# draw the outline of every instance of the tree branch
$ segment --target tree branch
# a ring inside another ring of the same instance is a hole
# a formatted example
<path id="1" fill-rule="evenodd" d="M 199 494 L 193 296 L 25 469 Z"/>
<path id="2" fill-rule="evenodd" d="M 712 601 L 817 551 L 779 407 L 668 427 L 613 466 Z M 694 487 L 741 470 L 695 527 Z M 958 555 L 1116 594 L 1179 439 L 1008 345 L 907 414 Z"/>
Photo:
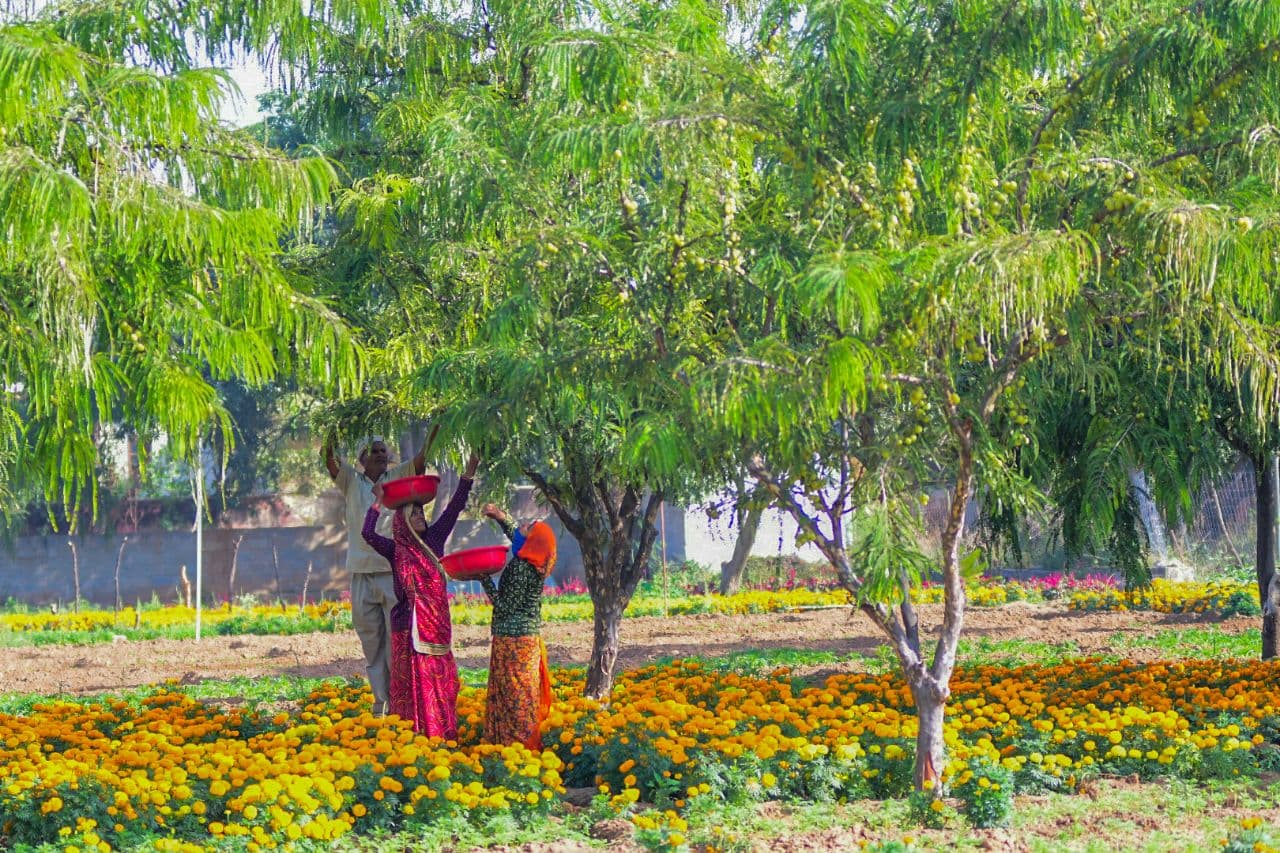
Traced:
<path id="1" fill-rule="evenodd" d="M 1020 331 L 1014 337 L 1006 354 L 996 366 L 996 378 L 980 402 L 978 413 L 981 420 L 985 423 L 989 422 L 999 397 L 1017 377 L 1019 370 L 1027 363 L 1040 354 L 1037 348 L 1028 343 L 1025 332 Z M 1048 340 L 1045 345 L 1054 346 L 1062 346 L 1069 342 L 1069 334 L 1064 330 Z"/>
<path id="2" fill-rule="evenodd" d="M 633 581 L 637 581 L 643 570 L 658 534 L 658 528 L 656 522 L 664 496 L 662 490 L 655 490 L 650 495 L 645 509 L 641 534 L 631 561 L 627 583 L 629 589 Z"/>
<path id="3" fill-rule="evenodd" d="M 1155 168 L 1186 157 L 1197 156 L 1214 151 L 1225 149 L 1242 143 L 1247 138 L 1247 134 L 1242 133 L 1226 140 L 1207 142 L 1177 150 L 1171 153 L 1155 159 L 1149 164 L 1149 168 Z"/>
<path id="4" fill-rule="evenodd" d="M 550 483 L 538 472 L 532 469 L 527 468 L 522 470 L 526 477 L 531 480 L 548 501 L 566 528 L 576 538 L 580 538 L 585 532 L 585 527 L 581 519 L 573 515 L 564 501 L 559 489 Z"/>
<path id="5" fill-rule="evenodd" d="M 597 498 L 605 510 L 609 521 L 610 531 L 616 535 L 621 532 L 623 515 L 614 501 L 613 496 L 606 480 L 602 478 L 598 480 L 593 484 Z"/>
<path id="6" fill-rule="evenodd" d="M 760 484 L 792 517 L 802 529 L 813 537 L 819 548 L 840 574 L 842 583 L 853 593 L 859 593 L 863 585 L 863 580 L 854 574 L 842 549 L 836 548 L 833 540 L 822 531 L 817 522 L 800 504 L 790 489 L 784 487 L 779 478 L 770 472 L 761 454 L 753 454 L 747 462 L 747 470 Z"/>

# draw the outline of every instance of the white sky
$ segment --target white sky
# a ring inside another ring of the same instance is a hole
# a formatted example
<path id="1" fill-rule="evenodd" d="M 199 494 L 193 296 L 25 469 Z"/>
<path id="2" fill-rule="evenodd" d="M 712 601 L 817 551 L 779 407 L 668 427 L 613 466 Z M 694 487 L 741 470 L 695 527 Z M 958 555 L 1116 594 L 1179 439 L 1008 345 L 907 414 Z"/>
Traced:
<path id="1" fill-rule="evenodd" d="M 221 113 L 223 119 L 238 127 L 242 127 L 258 121 L 262 116 L 258 108 L 257 96 L 270 89 L 267 79 L 259 66 L 253 62 L 242 62 L 227 68 L 240 91 L 240 96 L 231 98 L 223 106 Z"/>
<path id="2" fill-rule="evenodd" d="M 265 76 L 257 63 L 243 60 L 226 68 L 241 91 L 240 97 L 231 98 L 224 104 L 221 113 L 222 118 L 238 127 L 249 125 L 259 120 L 262 116 L 258 109 L 257 96 L 268 90 L 269 86 Z M 48 4 L 48 0 L 30 0 L 27 8 L 20 10 L 16 17 L 35 16 Z M 4 16 L 0 13 L 0 22 L 4 22 Z"/>

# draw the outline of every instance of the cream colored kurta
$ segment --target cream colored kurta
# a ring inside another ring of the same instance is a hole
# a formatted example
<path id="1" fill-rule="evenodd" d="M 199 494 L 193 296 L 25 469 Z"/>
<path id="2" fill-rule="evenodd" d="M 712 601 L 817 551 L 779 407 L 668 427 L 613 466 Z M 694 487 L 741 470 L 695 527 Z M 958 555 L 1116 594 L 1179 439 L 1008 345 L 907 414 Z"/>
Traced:
<path id="1" fill-rule="evenodd" d="M 349 463 L 341 462 L 335 484 L 345 497 L 345 515 L 348 533 L 348 549 L 346 563 L 347 570 L 354 574 L 383 573 L 392 571 L 388 561 L 376 552 L 365 542 L 360 533 L 367 512 L 374 502 L 372 489 L 375 483 Z M 408 460 L 387 470 L 379 480 L 384 483 L 414 474 L 413 460 Z M 391 514 L 383 511 L 378 524 L 378 532 L 389 537 L 391 533 Z"/>

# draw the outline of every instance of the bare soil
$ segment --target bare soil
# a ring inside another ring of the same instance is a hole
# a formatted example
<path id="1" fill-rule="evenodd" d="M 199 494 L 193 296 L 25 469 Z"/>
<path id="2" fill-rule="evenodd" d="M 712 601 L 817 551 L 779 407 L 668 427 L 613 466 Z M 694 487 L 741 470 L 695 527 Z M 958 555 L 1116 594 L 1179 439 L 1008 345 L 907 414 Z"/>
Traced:
<path id="1" fill-rule="evenodd" d="M 363 675 L 363 659 L 354 631 L 292 636 L 206 636 L 200 641 L 155 640 L 80 646 L 16 647 L 0 654 L 0 690 L 8 692 L 89 694 L 177 679 L 187 683 L 240 676 L 288 675 L 314 677 Z M 723 655 L 739 651 L 791 648 L 831 651 L 845 657 L 854 653 L 872 655 L 881 644 L 881 635 L 864 615 L 845 608 L 794 613 L 647 617 L 624 620 L 619 667 L 632 668 L 666 657 Z M 1072 613 L 1060 603 L 1033 605 L 1018 603 L 995 609 L 971 609 L 966 616 L 965 637 L 1075 644 L 1083 655 L 1116 653 L 1138 660 L 1161 658 L 1162 652 L 1128 647 L 1117 649 L 1112 639 L 1118 634 L 1139 637 L 1176 626 L 1216 622 L 1229 634 L 1256 628 L 1258 620 L 1244 616 L 1221 621 L 1201 617 L 1134 612 Z M 543 631 L 552 665 L 586 665 L 590 654 L 591 622 L 545 623 Z M 482 669 L 488 665 L 488 626 L 454 626 L 459 665 Z M 936 625 L 941 621 L 941 605 L 921 606 L 921 624 Z M 814 669 L 813 675 L 860 668 L 857 661 Z"/>

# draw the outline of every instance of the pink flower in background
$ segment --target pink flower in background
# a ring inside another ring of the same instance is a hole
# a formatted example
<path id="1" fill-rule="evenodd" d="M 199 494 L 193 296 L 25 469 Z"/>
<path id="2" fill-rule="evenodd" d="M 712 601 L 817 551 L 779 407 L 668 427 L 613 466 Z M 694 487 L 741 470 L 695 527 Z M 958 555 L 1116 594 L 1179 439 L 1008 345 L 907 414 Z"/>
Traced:
<path id="1" fill-rule="evenodd" d="M 560 582 L 556 587 L 547 589 L 545 594 L 558 595 L 584 595 L 588 593 L 588 589 L 583 581 L 577 578 L 571 578 Z"/>

